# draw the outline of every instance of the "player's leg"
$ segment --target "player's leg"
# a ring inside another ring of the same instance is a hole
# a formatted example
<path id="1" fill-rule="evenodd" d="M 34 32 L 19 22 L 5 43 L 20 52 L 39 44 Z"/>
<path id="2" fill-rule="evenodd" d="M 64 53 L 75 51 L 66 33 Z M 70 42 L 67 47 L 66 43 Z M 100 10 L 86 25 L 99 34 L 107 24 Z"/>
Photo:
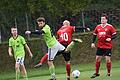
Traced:
<path id="1" fill-rule="evenodd" d="M 70 56 L 71 58 L 70 52 L 66 53 L 67 52 L 63 53 L 62 54 L 65 60 L 66 68 L 67 76 L 67 80 L 70 80 L 71 66 L 70 63 Z"/>
<path id="2" fill-rule="evenodd" d="M 99 72 L 100 65 L 102 56 L 103 56 L 103 51 L 104 53 L 103 49 L 97 48 L 96 56 L 95 69 L 95 73 L 90 77 L 93 78 L 94 78 L 100 75 Z"/>
<path id="3" fill-rule="evenodd" d="M 27 73 L 24 63 L 24 57 L 21 57 L 20 60 L 20 66 L 22 75 L 25 80 L 28 80 Z"/>
<path id="4" fill-rule="evenodd" d="M 72 51 L 70 50 L 74 47 L 75 43 L 73 40 L 67 47 L 65 50 L 66 51 Z"/>
<path id="5" fill-rule="evenodd" d="M 93 78 L 94 78 L 100 75 L 99 72 L 100 64 L 102 56 L 96 56 L 95 69 L 95 73 L 90 77 Z"/>
<path id="6" fill-rule="evenodd" d="M 78 42 L 82 43 L 82 40 L 80 39 L 73 39 L 72 41 L 67 47 L 65 51 L 71 51 L 71 49 L 75 46 L 76 46 L 77 41 Z"/>
<path id="7" fill-rule="evenodd" d="M 51 76 L 51 80 L 55 80 L 56 79 L 55 72 L 55 67 L 52 60 L 48 60 L 49 71 L 50 71 Z"/>
<path id="8" fill-rule="evenodd" d="M 55 73 L 55 68 L 53 62 L 54 58 L 56 55 L 58 51 L 64 51 L 65 49 L 65 47 L 58 42 L 56 43 L 58 44 L 56 44 L 52 47 L 48 49 L 48 62 L 49 68 L 51 75 L 51 80 L 56 80 Z"/>
<path id="9" fill-rule="evenodd" d="M 54 45 L 53 47 L 48 49 L 48 62 L 49 70 L 51 75 L 51 79 L 49 80 L 55 80 L 56 79 L 55 72 L 55 67 L 53 63 L 53 60 L 55 56 L 56 55 L 58 50 L 52 48 L 54 48 Z"/>
<path id="10" fill-rule="evenodd" d="M 46 53 L 41 59 L 38 64 L 34 66 L 35 68 L 43 66 L 41 65 L 46 62 L 48 58 L 48 53 Z"/>
<path id="11" fill-rule="evenodd" d="M 112 57 L 109 56 L 105 56 L 106 60 L 107 73 L 108 76 L 110 76 L 111 66 L 112 68 L 112 63 L 110 58 Z"/>
<path id="12" fill-rule="evenodd" d="M 99 74 L 99 70 L 101 61 L 102 56 L 96 56 L 96 64 L 95 62 L 96 72 L 94 73 Z"/>
<path id="13" fill-rule="evenodd" d="M 105 52 L 106 50 L 105 54 L 106 62 L 107 74 L 107 76 L 110 76 L 111 69 L 112 65 L 111 58 L 112 52 L 111 54 L 111 49 L 106 49 Z"/>
<path id="14" fill-rule="evenodd" d="M 20 58 L 16 58 L 15 68 L 16 72 L 16 80 L 19 80 L 20 74 L 20 63 L 19 65 L 20 61 Z"/>
<path id="15" fill-rule="evenodd" d="M 22 75 L 25 80 L 28 80 L 27 73 L 26 69 L 24 64 L 22 65 L 21 66 L 21 71 Z"/>

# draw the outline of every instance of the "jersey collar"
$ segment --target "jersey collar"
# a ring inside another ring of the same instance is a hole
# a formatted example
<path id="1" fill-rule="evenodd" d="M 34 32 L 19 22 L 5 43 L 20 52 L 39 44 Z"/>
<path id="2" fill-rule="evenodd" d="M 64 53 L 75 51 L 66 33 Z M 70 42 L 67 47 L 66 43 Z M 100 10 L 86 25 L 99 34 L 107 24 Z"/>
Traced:
<path id="1" fill-rule="evenodd" d="M 101 23 L 101 26 L 103 28 L 105 28 L 108 24 L 107 22 L 103 27 Z"/>

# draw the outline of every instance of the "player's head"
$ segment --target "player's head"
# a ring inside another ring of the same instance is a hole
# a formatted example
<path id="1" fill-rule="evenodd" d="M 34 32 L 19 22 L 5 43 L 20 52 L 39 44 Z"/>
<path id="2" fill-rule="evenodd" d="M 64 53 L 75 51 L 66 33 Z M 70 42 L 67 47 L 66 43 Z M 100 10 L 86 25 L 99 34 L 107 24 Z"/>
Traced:
<path id="1" fill-rule="evenodd" d="M 106 14 L 102 14 L 101 17 L 101 22 L 102 24 L 106 24 L 107 22 L 108 16 Z"/>
<path id="2" fill-rule="evenodd" d="M 70 22 L 67 20 L 66 20 L 63 22 L 63 26 L 70 26 Z"/>
<path id="3" fill-rule="evenodd" d="M 45 18 L 43 17 L 39 17 L 37 20 L 38 25 L 41 29 L 45 24 Z"/>
<path id="4" fill-rule="evenodd" d="M 11 32 L 13 36 L 17 36 L 18 34 L 17 28 L 16 27 L 12 27 L 11 30 Z"/>

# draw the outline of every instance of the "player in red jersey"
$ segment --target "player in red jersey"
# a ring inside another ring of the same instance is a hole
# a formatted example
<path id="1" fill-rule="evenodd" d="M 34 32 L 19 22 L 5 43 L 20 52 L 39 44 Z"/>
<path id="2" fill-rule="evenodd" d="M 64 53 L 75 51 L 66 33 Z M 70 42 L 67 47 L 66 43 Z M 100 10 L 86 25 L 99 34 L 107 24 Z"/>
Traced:
<path id="1" fill-rule="evenodd" d="M 67 20 L 66 19 L 63 23 L 63 25 L 57 32 L 57 39 L 61 44 L 67 48 L 67 50 L 67 51 L 63 53 L 59 52 L 58 53 L 57 55 L 62 54 L 65 60 L 66 64 L 67 78 L 67 80 L 70 80 L 70 73 L 71 69 L 70 64 L 70 50 L 69 52 L 70 49 L 69 48 L 72 47 L 76 41 L 77 42 L 83 42 L 79 39 L 72 39 L 72 35 L 75 30 L 75 26 L 70 26 L 70 22 Z M 48 54 L 44 55 L 46 56 L 43 56 L 39 63 L 40 64 L 35 65 L 35 67 L 39 67 L 47 60 L 48 56 Z M 72 45 L 72 46 L 68 46 L 70 47 L 68 48 L 67 47 L 69 44 Z M 82 28 L 85 29 L 87 28 Z"/>
<path id="2" fill-rule="evenodd" d="M 93 32 L 93 40 L 91 46 L 93 48 L 95 48 L 95 42 L 94 44 L 96 37 L 98 38 L 97 45 L 96 60 L 96 65 L 95 63 L 96 71 L 91 77 L 92 78 L 94 78 L 100 75 L 99 72 L 100 64 L 102 56 L 103 57 L 105 57 L 106 61 L 107 75 L 108 76 L 110 76 L 111 66 L 112 65 L 111 60 L 111 56 L 112 52 L 111 54 L 112 46 L 112 41 L 115 37 L 116 39 L 116 29 L 111 25 L 107 23 L 107 15 L 105 14 L 104 13 L 101 17 L 101 24 L 96 26 L 96 27 Z"/>

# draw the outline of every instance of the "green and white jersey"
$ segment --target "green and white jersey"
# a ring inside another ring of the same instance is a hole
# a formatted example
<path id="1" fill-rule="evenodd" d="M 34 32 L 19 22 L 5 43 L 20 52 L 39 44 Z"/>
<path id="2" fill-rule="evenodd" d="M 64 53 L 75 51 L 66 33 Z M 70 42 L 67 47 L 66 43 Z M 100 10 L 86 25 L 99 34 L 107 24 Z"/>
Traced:
<path id="1" fill-rule="evenodd" d="M 46 43 L 48 47 L 49 48 L 50 48 L 56 44 L 57 42 L 57 41 L 54 35 L 53 35 L 51 30 L 49 26 L 47 25 L 45 25 L 42 29 L 43 32 L 44 30 L 43 36 Z"/>
<path id="2" fill-rule="evenodd" d="M 14 54 L 15 60 L 16 58 L 17 57 L 24 57 L 25 56 L 24 45 L 25 43 L 26 45 L 25 39 L 21 36 L 19 34 L 15 40 L 12 36 L 9 40 L 9 47 L 12 47 Z"/>

